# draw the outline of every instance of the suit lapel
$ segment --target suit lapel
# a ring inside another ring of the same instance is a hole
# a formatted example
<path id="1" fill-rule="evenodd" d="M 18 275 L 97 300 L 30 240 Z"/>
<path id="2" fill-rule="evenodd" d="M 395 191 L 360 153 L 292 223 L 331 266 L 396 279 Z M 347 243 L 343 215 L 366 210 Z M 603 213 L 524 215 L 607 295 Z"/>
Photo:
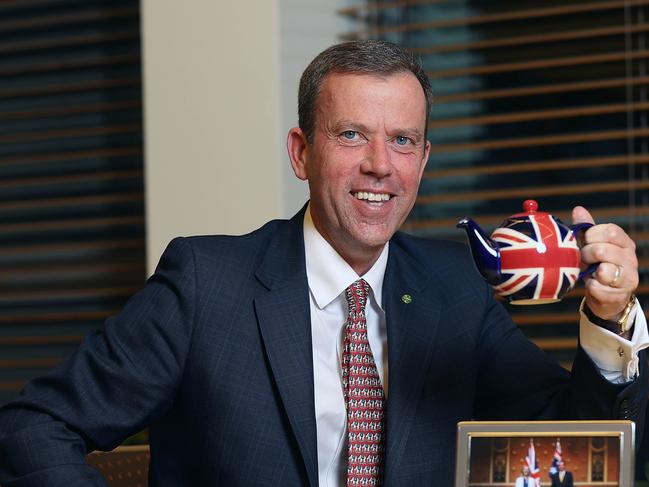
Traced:
<path id="1" fill-rule="evenodd" d="M 257 273 L 257 277 L 268 290 L 255 299 L 254 303 L 260 330 L 270 367 L 291 427 L 304 461 L 310 484 L 314 486 L 318 485 L 316 428 L 314 398 L 314 383 L 308 283 L 306 275 L 302 226 L 304 210 L 282 226 L 269 246 L 265 257 Z"/>
<path id="2" fill-rule="evenodd" d="M 433 286 L 425 286 L 431 275 L 424 263 L 415 259 L 399 245 L 399 239 L 394 239 L 391 243 L 383 293 L 383 302 L 386 314 L 388 339 L 389 383 L 387 406 L 386 447 L 386 484 L 398 483 L 399 465 L 407 442 L 418 400 L 430 365 L 440 312 L 440 305 Z"/>

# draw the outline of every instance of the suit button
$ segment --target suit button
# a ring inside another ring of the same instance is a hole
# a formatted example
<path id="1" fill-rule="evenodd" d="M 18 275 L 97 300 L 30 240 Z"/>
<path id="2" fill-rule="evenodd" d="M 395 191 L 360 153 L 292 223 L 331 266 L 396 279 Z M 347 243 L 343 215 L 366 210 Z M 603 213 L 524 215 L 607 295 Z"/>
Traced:
<path id="1" fill-rule="evenodd" d="M 624 399 L 620 404 L 619 412 L 618 417 L 621 419 L 629 419 L 630 415 L 630 410 L 629 405 L 630 407 L 630 402 L 628 399 Z"/>
<path id="2" fill-rule="evenodd" d="M 624 398 L 620 404 L 620 410 L 618 414 L 618 418 L 623 419 L 629 419 L 630 415 L 629 414 L 629 400 Z"/>

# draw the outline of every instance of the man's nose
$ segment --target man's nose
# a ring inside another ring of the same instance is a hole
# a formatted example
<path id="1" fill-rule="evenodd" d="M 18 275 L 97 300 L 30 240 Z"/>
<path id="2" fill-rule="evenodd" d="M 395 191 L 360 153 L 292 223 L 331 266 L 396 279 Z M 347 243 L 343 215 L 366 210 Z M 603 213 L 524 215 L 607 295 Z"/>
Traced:
<path id="1" fill-rule="evenodd" d="M 391 156 L 390 150 L 386 142 L 381 140 L 374 140 L 369 145 L 369 150 L 361 168 L 364 173 L 372 175 L 378 178 L 382 178 L 390 175 L 392 171 Z"/>

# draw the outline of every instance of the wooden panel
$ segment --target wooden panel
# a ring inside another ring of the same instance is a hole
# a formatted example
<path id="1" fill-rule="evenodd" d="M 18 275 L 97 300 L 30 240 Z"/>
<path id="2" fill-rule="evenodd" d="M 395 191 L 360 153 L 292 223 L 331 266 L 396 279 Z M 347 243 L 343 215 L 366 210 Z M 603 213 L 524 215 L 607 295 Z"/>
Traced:
<path id="1" fill-rule="evenodd" d="M 109 487 L 146 487 L 148 484 L 148 468 L 150 455 L 148 446 L 121 446 L 110 452 L 94 452 L 87 456 L 87 462 L 99 470 L 107 481 Z"/>

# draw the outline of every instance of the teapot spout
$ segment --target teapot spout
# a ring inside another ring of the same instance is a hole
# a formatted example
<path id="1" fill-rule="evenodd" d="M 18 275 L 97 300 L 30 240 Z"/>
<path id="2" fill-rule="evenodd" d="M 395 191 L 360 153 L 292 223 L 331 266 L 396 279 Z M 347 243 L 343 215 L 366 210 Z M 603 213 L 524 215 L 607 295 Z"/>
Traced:
<path id="1" fill-rule="evenodd" d="M 502 281 L 500 269 L 500 251 L 497 243 L 487 236 L 475 221 L 470 218 L 464 218 L 457 223 L 456 227 L 465 229 L 471 252 L 477 268 L 480 273 L 490 284 L 495 286 L 501 284 Z"/>

